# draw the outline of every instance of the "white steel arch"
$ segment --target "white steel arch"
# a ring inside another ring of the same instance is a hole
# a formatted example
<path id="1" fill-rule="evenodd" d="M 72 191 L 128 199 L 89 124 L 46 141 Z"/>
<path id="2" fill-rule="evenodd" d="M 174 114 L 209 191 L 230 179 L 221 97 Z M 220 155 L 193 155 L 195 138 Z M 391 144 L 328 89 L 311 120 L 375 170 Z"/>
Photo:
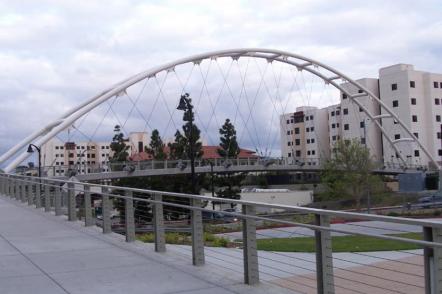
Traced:
<path id="1" fill-rule="evenodd" d="M 243 48 L 241 49 L 229 49 L 210 52 L 191 56 L 158 66 L 137 74 L 114 85 L 67 112 L 57 120 L 50 123 L 40 130 L 36 131 L 21 141 L 0 157 L 0 165 L 16 155 L 16 157 L 5 167 L 5 172 L 10 172 L 30 155 L 24 151 L 17 155 L 22 150 L 30 143 L 40 146 L 44 144 L 59 133 L 69 127 L 78 119 L 104 102 L 117 95 L 123 92 L 129 87 L 145 79 L 153 77 L 160 72 L 173 70 L 176 66 L 188 63 L 192 63 L 199 64 L 202 60 L 229 57 L 236 59 L 243 57 L 261 58 L 265 59 L 269 62 L 277 61 L 294 66 L 299 70 L 305 70 L 323 79 L 325 83 L 330 84 L 347 95 L 352 102 L 359 106 L 381 131 L 391 146 L 397 153 L 404 164 L 406 164 L 406 160 L 398 150 L 396 144 L 405 141 L 415 141 L 432 162 L 434 169 L 438 166 L 436 159 L 432 156 L 419 140 L 404 123 L 388 106 L 369 90 L 344 74 L 333 68 L 315 60 L 296 54 L 284 51 L 271 49 L 249 48 Z M 405 130 L 409 137 L 396 140 L 392 140 L 382 126 L 380 119 L 385 119 L 388 118 L 394 119 Z M 376 101 L 386 113 L 382 115 L 374 115 L 356 98 L 365 97 L 364 99 L 372 99 Z M 351 94 L 337 83 L 337 80 L 354 85 L 359 90 L 359 94 Z M 324 70 L 330 75 L 327 76 L 316 69 L 319 68 Z"/>

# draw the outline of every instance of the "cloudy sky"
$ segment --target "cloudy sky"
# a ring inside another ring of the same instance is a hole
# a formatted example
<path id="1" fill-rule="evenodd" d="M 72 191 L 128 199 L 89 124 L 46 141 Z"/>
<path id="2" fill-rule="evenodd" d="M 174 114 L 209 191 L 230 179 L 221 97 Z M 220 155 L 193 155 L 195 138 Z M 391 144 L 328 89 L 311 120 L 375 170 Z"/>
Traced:
<path id="1" fill-rule="evenodd" d="M 388 1 L 301 0 L 249 1 L 150 1 L 108 0 L 104 1 L 38 0 L 0 0 L 0 153 L 49 120 L 57 118 L 62 112 L 116 82 L 145 69 L 182 57 L 211 50 L 245 47 L 257 47 L 281 49 L 301 54 L 321 61 L 355 78 L 366 77 L 376 77 L 378 68 L 400 62 L 414 64 L 417 69 L 442 73 L 442 2 L 438 0 L 410 1 L 406 0 Z"/>

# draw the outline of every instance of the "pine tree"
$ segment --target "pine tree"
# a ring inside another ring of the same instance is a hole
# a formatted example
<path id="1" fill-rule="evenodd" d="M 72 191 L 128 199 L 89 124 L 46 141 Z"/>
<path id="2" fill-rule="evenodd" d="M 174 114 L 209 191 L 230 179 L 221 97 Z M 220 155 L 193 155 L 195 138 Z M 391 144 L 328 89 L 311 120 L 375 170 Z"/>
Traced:
<path id="1" fill-rule="evenodd" d="M 218 154 L 222 157 L 226 159 L 231 158 L 235 158 L 240 154 L 240 149 L 237 141 L 236 132 L 234 125 L 233 125 L 228 118 L 219 130 L 220 136 L 220 148 L 217 149 Z M 240 199 L 240 187 L 241 183 L 245 176 L 242 174 L 225 173 L 225 174 L 217 176 L 216 180 L 217 184 L 220 188 L 216 194 L 217 197 L 221 198 L 236 199 Z"/>
<path id="2" fill-rule="evenodd" d="M 149 148 L 146 147 L 146 152 L 151 155 L 153 159 L 158 160 L 165 160 L 167 156 L 166 155 L 164 151 L 165 144 L 163 142 L 160 135 L 159 136 L 159 132 L 157 129 L 153 129 L 151 136 L 151 139 L 149 144 Z"/>
<path id="3" fill-rule="evenodd" d="M 126 161 L 128 156 L 129 156 L 128 152 L 129 146 L 126 145 L 127 140 L 124 136 L 119 125 L 114 126 L 114 134 L 110 147 L 113 152 L 113 156 L 110 159 L 111 162 L 122 162 Z"/>
<path id="4" fill-rule="evenodd" d="M 223 125 L 219 130 L 220 136 L 221 134 L 219 147 L 217 151 L 219 155 L 224 158 L 235 158 L 240 154 L 240 149 L 237 141 L 236 132 L 234 125 L 230 121 L 230 119 L 226 119 L 225 123 Z"/>

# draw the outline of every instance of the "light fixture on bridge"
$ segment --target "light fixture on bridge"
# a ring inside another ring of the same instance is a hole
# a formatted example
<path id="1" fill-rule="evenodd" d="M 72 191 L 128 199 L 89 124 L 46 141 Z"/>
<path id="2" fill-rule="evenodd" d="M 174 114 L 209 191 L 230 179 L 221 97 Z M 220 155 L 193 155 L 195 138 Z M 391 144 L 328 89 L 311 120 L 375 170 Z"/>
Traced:
<path id="1" fill-rule="evenodd" d="M 127 165 L 123 167 L 123 171 L 125 171 L 129 173 L 131 173 L 135 171 L 136 169 L 134 165 Z"/>
<path id="2" fill-rule="evenodd" d="M 226 162 L 225 160 L 223 166 L 226 168 L 230 168 L 228 167 L 232 166 L 232 162 L 231 161 L 227 159 Z"/>
<path id="3" fill-rule="evenodd" d="M 179 160 L 176 166 L 178 168 L 182 171 L 187 167 L 187 164 L 181 160 Z"/>
<path id="4" fill-rule="evenodd" d="M 266 168 L 267 167 L 271 165 L 276 163 L 275 159 L 266 159 L 263 164 Z"/>

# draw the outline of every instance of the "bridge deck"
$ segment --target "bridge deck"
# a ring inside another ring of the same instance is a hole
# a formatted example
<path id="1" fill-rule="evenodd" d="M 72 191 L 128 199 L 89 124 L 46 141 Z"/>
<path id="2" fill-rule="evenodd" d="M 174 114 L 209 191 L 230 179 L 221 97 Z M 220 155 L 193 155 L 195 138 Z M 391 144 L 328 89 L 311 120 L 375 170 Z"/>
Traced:
<path id="1" fill-rule="evenodd" d="M 2 294 L 32 293 L 36 294 L 81 293 L 203 293 L 219 294 L 230 293 L 269 293 L 269 285 L 262 284 L 253 287 L 242 284 L 242 276 L 237 273 L 228 272 L 209 264 L 201 267 L 192 267 L 190 258 L 179 254 L 171 248 L 165 253 L 155 253 L 150 245 L 137 242 L 126 244 L 121 236 L 114 233 L 103 235 L 97 227 L 84 228 L 80 222 L 68 222 L 64 219 L 21 204 L 16 201 L 0 197 L 0 289 Z M 286 290 L 272 288 L 271 293 L 286 293 Z"/>

